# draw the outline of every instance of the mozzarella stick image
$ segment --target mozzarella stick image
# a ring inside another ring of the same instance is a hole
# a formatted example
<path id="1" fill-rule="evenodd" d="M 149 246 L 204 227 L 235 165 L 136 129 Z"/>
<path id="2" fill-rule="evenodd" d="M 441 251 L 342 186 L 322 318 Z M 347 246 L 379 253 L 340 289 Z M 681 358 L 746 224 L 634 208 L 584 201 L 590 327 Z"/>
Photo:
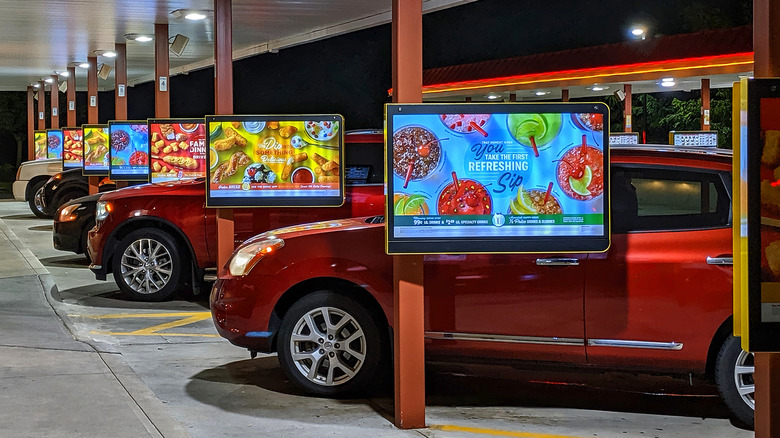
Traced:
<path id="1" fill-rule="evenodd" d="M 313 153 L 312 155 L 312 159 L 320 166 L 322 166 L 330 160 L 327 160 L 327 159 L 316 153 Z"/>
<path id="2" fill-rule="evenodd" d="M 339 165 L 335 162 L 333 161 L 329 161 L 322 165 L 322 170 L 326 172 L 330 172 L 336 169 L 338 169 Z"/>
<path id="3" fill-rule="evenodd" d="M 318 177 L 318 182 L 327 183 L 335 182 L 339 182 L 339 176 L 332 176 L 322 175 Z"/>
<path id="4" fill-rule="evenodd" d="M 308 154 L 305 152 L 301 152 L 303 153 L 299 153 L 292 156 L 294 164 L 295 163 L 296 163 L 304 161 L 308 159 Z"/>
<path id="5" fill-rule="evenodd" d="M 282 180 L 287 180 L 290 178 L 292 171 L 292 165 L 294 161 L 294 156 L 290 156 L 287 160 L 285 166 L 282 171 L 280 176 Z"/>

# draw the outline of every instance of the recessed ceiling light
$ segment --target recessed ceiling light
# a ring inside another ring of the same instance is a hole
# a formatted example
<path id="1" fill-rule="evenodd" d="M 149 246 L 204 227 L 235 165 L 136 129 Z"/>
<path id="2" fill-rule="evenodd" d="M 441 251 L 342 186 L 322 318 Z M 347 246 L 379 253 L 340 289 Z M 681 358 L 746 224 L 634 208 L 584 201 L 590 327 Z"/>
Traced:
<path id="1" fill-rule="evenodd" d="M 90 66 L 90 64 L 86 62 L 78 64 L 78 66 L 81 68 L 88 69 Z"/>
<path id="2" fill-rule="evenodd" d="M 202 20 L 206 18 L 206 15 L 200 12 L 196 12 L 195 11 L 187 13 L 184 17 L 185 19 L 190 20 Z"/>
<path id="3" fill-rule="evenodd" d="M 549 92 L 542 91 L 539 91 L 535 92 L 535 95 L 538 96 L 543 96 L 549 94 Z"/>
<path id="4" fill-rule="evenodd" d="M 676 85 L 676 83 L 672 81 L 662 81 L 660 85 L 664 87 L 672 87 Z"/>
<path id="5" fill-rule="evenodd" d="M 54 72 L 56 73 L 60 76 L 65 77 L 69 77 L 69 73 L 68 71 L 65 71 L 61 72 Z"/>
<path id="6" fill-rule="evenodd" d="M 491 100 L 495 100 L 499 98 L 500 98 L 500 96 L 495 94 L 490 94 L 486 96 L 486 97 Z"/>
<path id="7" fill-rule="evenodd" d="M 644 29 L 640 28 L 635 28 L 631 30 L 631 33 L 635 36 L 640 36 L 644 34 L 645 33 Z"/>
<path id="8" fill-rule="evenodd" d="M 33 84 L 33 87 L 37 89 L 37 87 L 38 89 L 40 85 L 38 83 L 34 83 L 36 84 Z"/>
<path id="9" fill-rule="evenodd" d="M 152 41 L 153 38 L 144 35 L 140 35 L 140 36 L 135 37 L 135 41 L 142 42 L 147 42 Z"/>
<path id="10" fill-rule="evenodd" d="M 604 87 L 598 86 L 594 86 L 590 89 L 593 91 L 602 91 L 606 88 Z"/>
<path id="11" fill-rule="evenodd" d="M 44 80 L 45 83 L 49 83 L 49 84 L 53 83 L 53 79 L 50 77 L 45 79 Z"/>
<path id="12" fill-rule="evenodd" d="M 672 77 L 666 77 L 668 78 L 664 78 L 663 77 L 662 82 L 674 82 L 674 78 Z"/>
<path id="13" fill-rule="evenodd" d="M 107 52 L 102 53 L 102 56 L 112 58 L 117 56 L 115 52 L 109 51 L 105 51 Z"/>

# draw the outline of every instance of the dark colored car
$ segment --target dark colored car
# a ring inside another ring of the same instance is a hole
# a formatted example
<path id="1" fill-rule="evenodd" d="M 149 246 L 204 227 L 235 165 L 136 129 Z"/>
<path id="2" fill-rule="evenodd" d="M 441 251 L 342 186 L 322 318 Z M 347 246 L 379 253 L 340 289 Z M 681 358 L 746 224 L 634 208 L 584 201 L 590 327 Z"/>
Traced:
<path id="1" fill-rule="evenodd" d="M 90 268 L 99 280 L 105 280 L 108 273 L 112 272 L 119 288 L 129 297 L 136 300 L 157 301 L 169 298 L 188 281 L 193 287 L 193 292 L 197 293 L 207 269 L 216 269 L 216 209 L 205 209 L 205 179 L 175 183 L 149 184 L 117 190 L 103 195 L 96 205 L 96 226 L 89 233 L 88 251 L 93 262 Z M 261 231 L 310 221 L 379 214 L 384 210 L 383 179 L 383 135 L 378 131 L 345 133 L 345 149 L 346 201 L 341 207 L 288 208 L 243 208 L 234 210 L 235 241 L 239 243 Z"/>
<path id="2" fill-rule="evenodd" d="M 54 216 L 53 235 L 53 240 L 54 248 L 63 251 L 69 251 L 78 254 L 85 254 L 89 261 L 89 256 L 86 250 L 88 231 L 95 226 L 95 207 L 102 194 L 100 193 L 74 199 L 64 203 L 57 211 Z"/>
<path id="3" fill-rule="evenodd" d="M 81 168 L 77 169 L 71 169 L 55 174 L 44 184 L 43 189 L 40 193 L 40 203 L 42 213 L 47 217 L 54 217 L 59 207 L 70 200 L 85 196 L 89 194 L 89 182 L 88 177 L 82 175 Z M 100 193 L 114 190 L 117 186 L 109 180 L 103 179 L 99 186 Z"/>
<path id="4" fill-rule="evenodd" d="M 740 339 L 732 336 L 731 151 L 699 151 L 649 146 L 611 149 L 611 171 L 613 230 L 610 249 L 600 254 L 456 254 L 424 256 L 426 357 L 448 360 L 512 360 L 667 373 L 692 373 L 713 377 L 727 406 L 740 421 L 752 423 L 754 405 L 753 358 L 740 348 Z M 385 252 L 385 231 L 382 217 L 316 223 L 270 231 L 246 241 L 235 251 L 211 291 L 210 306 L 218 333 L 234 344 L 254 352 L 277 352 L 282 369 L 292 381 L 314 394 L 334 395 L 366 388 L 390 364 L 393 314 L 393 260 Z"/>

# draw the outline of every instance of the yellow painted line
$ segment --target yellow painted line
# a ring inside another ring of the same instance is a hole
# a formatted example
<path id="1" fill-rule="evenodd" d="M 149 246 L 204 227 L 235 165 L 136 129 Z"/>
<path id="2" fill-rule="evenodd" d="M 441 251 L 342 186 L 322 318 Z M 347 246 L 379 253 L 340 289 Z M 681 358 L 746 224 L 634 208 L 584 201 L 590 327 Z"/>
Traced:
<path id="1" fill-rule="evenodd" d="M 127 332 L 94 331 L 90 331 L 91 334 L 107 335 L 116 336 L 164 336 L 175 337 L 202 337 L 217 338 L 221 336 L 214 334 L 179 333 L 163 333 L 159 332 L 149 333 Z"/>
<path id="2" fill-rule="evenodd" d="M 73 317 L 95 319 L 133 318 L 162 318 L 171 317 L 194 316 L 199 316 L 206 315 L 205 319 L 212 314 L 208 311 L 203 311 L 201 312 L 185 312 L 163 313 L 141 313 L 135 314 L 131 313 L 111 314 L 93 316 L 87 315 L 83 315 L 69 314 L 68 317 Z"/>
<path id="3" fill-rule="evenodd" d="M 133 333 L 141 335 L 152 334 L 158 331 L 190 324 L 205 320 L 211 317 L 210 313 L 206 312 L 205 316 L 202 314 L 170 322 L 157 325 L 143 329 L 133 332 Z"/>
<path id="4" fill-rule="evenodd" d="M 573 436 L 526 432 L 517 432 L 483 428 L 467 427 L 451 425 L 430 425 L 429 429 L 454 432 L 461 432 L 503 437 L 522 438 L 584 438 Z"/>

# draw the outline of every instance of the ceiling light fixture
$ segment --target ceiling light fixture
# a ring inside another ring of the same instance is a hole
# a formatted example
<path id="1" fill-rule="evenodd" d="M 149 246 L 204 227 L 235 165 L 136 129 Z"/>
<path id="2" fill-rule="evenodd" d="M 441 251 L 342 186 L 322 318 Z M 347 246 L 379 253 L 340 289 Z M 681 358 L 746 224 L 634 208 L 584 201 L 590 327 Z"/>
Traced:
<path id="1" fill-rule="evenodd" d="M 486 96 L 486 97 L 491 100 L 495 100 L 499 98 L 500 98 L 500 96 L 495 94 L 490 94 Z"/>
<path id="2" fill-rule="evenodd" d="M 202 20 L 206 18 L 206 15 L 202 13 L 198 12 L 191 12 L 186 15 L 185 16 L 184 18 L 188 20 L 192 20 L 196 21 L 198 20 Z"/>
<path id="3" fill-rule="evenodd" d="M 110 58 L 113 58 L 117 56 L 118 55 L 114 52 L 110 51 L 107 51 L 103 53 L 102 56 Z"/>
<path id="4" fill-rule="evenodd" d="M 69 73 L 68 71 L 58 72 L 55 71 L 55 74 L 59 74 L 57 75 L 64 77 L 69 77 Z"/>
<path id="5" fill-rule="evenodd" d="M 53 79 L 50 77 L 45 79 L 44 78 L 44 82 L 49 84 L 53 83 Z"/>
<path id="6" fill-rule="evenodd" d="M 606 88 L 604 87 L 598 86 L 594 86 L 590 89 L 593 91 L 602 91 Z"/>
<path id="7" fill-rule="evenodd" d="M 206 19 L 208 14 L 212 12 L 211 10 L 196 10 L 178 9 L 171 12 L 172 16 L 177 19 L 184 18 L 188 20 L 197 21 L 201 20 Z"/>
<path id="8" fill-rule="evenodd" d="M 37 83 L 33 83 L 35 84 L 32 84 L 33 88 L 37 89 L 38 88 L 41 86 Z"/>
<path id="9" fill-rule="evenodd" d="M 549 94 L 549 92 L 543 91 L 536 91 L 535 94 L 537 96 L 543 96 Z"/>
<path id="10" fill-rule="evenodd" d="M 124 35 L 126 40 L 131 40 L 139 42 L 148 42 L 154 40 L 151 36 L 144 34 L 133 33 L 129 33 Z"/>
<path id="11" fill-rule="evenodd" d="M 662 82 L 674 82 L 674 78 L 670 77 L 665 77 L 667 78 L 662 78 Z"/>
<path id="12" fill-rule="evenodd" d="M 90 65 L 88 62 L 86 62 L 78 64 L 78 67 L 82 68 L 87 69 L 91 66 Z"/>
<path id="13" fill-rule="evenodd" d="M 664 87 L 672 87 L 676 85 L 677 84 L 673 81 L 662 81 L 660 85 Z"/>

